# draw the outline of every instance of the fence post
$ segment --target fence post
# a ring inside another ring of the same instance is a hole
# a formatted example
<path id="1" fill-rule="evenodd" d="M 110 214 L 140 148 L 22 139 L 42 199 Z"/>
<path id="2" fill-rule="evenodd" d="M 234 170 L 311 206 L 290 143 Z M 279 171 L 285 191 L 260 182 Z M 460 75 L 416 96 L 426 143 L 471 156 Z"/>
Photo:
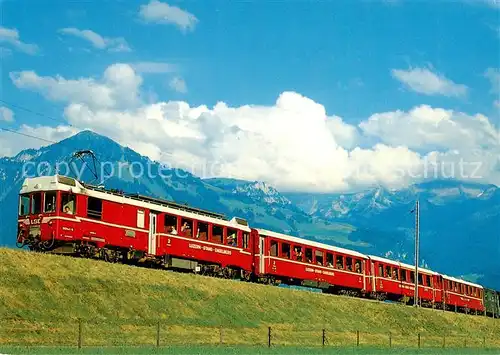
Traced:
<path id="1" fill-rule="evenodd" d="M 271 328 L 269 325 L 268 330 L 268 346 L 270 349 L 271 345 Z"/>
<path id="2" fill-rule="evenodd" d="M 392 345 L 392 334 L 393 333 L 389 332 L 389 346 L 391 349 Z"/>
<path id="3" fill-rule="evenodd" d="M 359 346 L 360 342 L 360 336 L 359 331 L 356 332 L 357 336 L 357 346 Z"/>
<path id="4" fill-rule="evenodd" d="M 220 343 L 222 346 L 223 342 L 223 328 L 224 327 L 220 326 Z"/>
<path id="5" fill-rule="evenodd" d="M 418 334 L 418 348 L 422 347 L 421 346 L 421 336 L 419 332 Z"/>
<path id="6" fill-rule="evenodd" d="M 324 328 L 322 331 L 322 344 L 323 348 L 325 346 L 326 336 L 326 331 Z"/>
<path id="7" fill-rule="evenodd" d="M 80 317 L 78 320 L 78 349 L 81 349 L 82 345 L 82 321 Z"/>
<path id="8" fill-rule="evenodd" d="M 160 321 L 158 321 L 157 324 L 157 330 L 156 343 L 157 349 L 160 345 Z"/>

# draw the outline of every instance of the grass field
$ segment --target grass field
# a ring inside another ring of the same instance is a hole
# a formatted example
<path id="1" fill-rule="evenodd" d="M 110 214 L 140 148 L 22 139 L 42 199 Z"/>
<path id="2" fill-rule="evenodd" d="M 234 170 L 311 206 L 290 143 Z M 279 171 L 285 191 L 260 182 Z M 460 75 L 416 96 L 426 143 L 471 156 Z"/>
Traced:
<path id="1" fill-rule="evenodd" d="M 5 349 L 6 353 L 11 354 L 44 354 L 51 355 L 74 354 L 91 354 L 114 355 L 145 355 L 149 354 L 168 355 L 235 355 L 239 354 L 266 355 L 301 355 L 305 354 L 310 355 L 374 355 L 453 355 L 457 354 L 472 355 L 488 355 L 499 354 L 499 351 L 494 349 L 462 349 L 458 348 L 442 349 L 396 349 L 374 348 L 369 347 L 363 348 L 347 348 L 343 347 L 337 348 L 278 347 L 272 348 L 240 347 L 208 347 L 184 347 L 154 348 L 86 348 L 82 349 L 66 348 L 11 348 Z"/>
<path id="2" fill-rule="evenodd" d="M 349 349 L 357 343 L 357 331 L 362 345 L 353 352 L 368 347 L 388 347 L 390 337 L 393 348 L 417 347 L 417 333 L 421 334 L 421 348 L 441 348 L 444 341 L 447 348 L 467 348 L 500 347 L 500 321 L 487 318 L 362 300 L 197 276 L 66 257 L 0 249 L 0 354 L 2 346 L 13 353 L 20 350 L 15 346 L 76 346 L 81 328 L 83 350 L 88 347 L 155 345 L 158 335 L 162 346 L 173 345 L 179 351 L 199 351 L 185 346 L 210 346 L 199 350 L 208 353 L 230 354 L 235 349 L 226 346 L 237 346 L 244 353 L 248 350 L 279 354 L 280 348 L 265 349 L 268 339 L 268 327 L 272 328 L 272 346 L 315 346 L 318 353 L 338 353 L 336 349 L 321 350 L 322 330 L 326 329 L 327 346 Z M 465 353 L 484 353 L 479 350 L 464 349 Z M 53 348 L 43 348 L 51 353 L 59 353 Z M 413 350 L 396 350 L 409 355 Z M 215 347 L 222 339 L 223 347 Z M 161 349 L 162 353 L 168 354 L 169 349 Z"/>

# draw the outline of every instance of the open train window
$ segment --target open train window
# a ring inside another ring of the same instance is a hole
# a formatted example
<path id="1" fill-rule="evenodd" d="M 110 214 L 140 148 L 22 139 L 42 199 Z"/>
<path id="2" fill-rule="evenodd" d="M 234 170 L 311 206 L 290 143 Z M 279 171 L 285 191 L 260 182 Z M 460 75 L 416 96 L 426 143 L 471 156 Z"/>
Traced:
<path id="1" fill-rule="evenodd" d="M 423 285 L 423 275 L 420 273 L 418 273 L 418 283 L 419 285 Z"/>
<path id="2" fill-rule="evenodd" d="M 326 256 L 327 267 L 333 268 L 334 262 L 333 254 L 331 253 L 327 253 Z"/>
<path id="3" fill-rule="evenodd" d="M 401 277 L 401 281 L 406 282 L 407 280 L 407 270 L 403 269 L 402 268 L 400 273 Z"/>
<path id="4" fill-rule="evenodd" d="M 212 241 L 218 243 L 222 243 L 223 241 L 223 229 L 222 227 L 217 225 L 213 225 L 212 230 Z"/>
<path id="5" fill-rule="evenodd" d="M 415 273 L 416 272 L 412 271 L 410 273 L 410 281 L 411 283 L 415 283 Z"/>
<path id="6" fill-rule="evenodd" d="M 76 196 L 72 194 L 66 193 L 62 193 L 61 196 L 61 202 L 60 204 L 61 212 L 68 214 L 74 214 L 76 210 Z"/>
<path id="7" fill-rule="evenodd" d="M 282 257 L 285 258 L 290 259 L 290 244 L 286 243 L 282 243 L 281 254 Z"/>
<path id="8" fill-rule="evenodd" d="M 313 261 L 313 253 L 311 248 L 306 248 L 305 251 L 305 256 L 306 260 L 308 263 L 312 263 Z"/>
<path id="9" fill-rule="evenodd" d="M 247 232 L 243 232 L 242 237 L 243 244 L 243 248 L 245 248 L 245 249 L 249 247 L 249 233 Z"/>
<path id="10" fill-rule="evenodd" d="M 92 197 L 88 197 L 87 212 L 87 216 L 90 218 L 97 219 L 101 219 L 102 217 L 102 201 L 103 200 Z"/>
<path id="11" fill-rule="evenodd" d="M 182 217 L 181 224 L 181 230 L 180 230 L 182 234 L 188 237 L 192 237 L 193 222 L 191 219 L 183 218 Z"/>
<path id="12" fill-rule="evenodd" d="M 227 245 L 232 246 L 238 246 L 238 239 L 237 230 L 232 228 L 228 228 L 227 231 Z"/>
<path id="13" fill-rule="evenodd" d="M 204 222 L 198 222 L 197 225 L 197 238 L 201 240 L 207 241 L 208 239 L 208 223 Z"/>
<path id="14" fill-rule="evenodd" d="M 351 257 L 347 257 L 346 260 L 346 266 L 348 271 L 353 271 L 353 259 Z"/>
<path id="15" fill-rule="evenodd" d="M 344 269 L 344 261 L 343 256 L 339 255 L 337 255 L 336 258 L 336 268 L 339 269 Z"/>
<path id="16" fill-rule="evenodd" d="M 391 277 L 391 266 L 387 265 L 386 264 L 385 270 L 384 277 L 389 278 Z"/>
<path id="17" fill-rule="evenodd" d="M 272 240 L 270 242 L 270 255 L 273 256 L 278 256 L 278 243 L 276 241 Z"/>
<path id="18" fill-rule="evenodd" d="M 391 278 L 395 280 L 399 280 L 399 269 L 395 267 L 393 267 L 392 272 Z"/>
<path id="19" fill-rule="evenodd" d="M 295 255 L 295 259 L 298 261 L 303 261 L 303 257 L 302 248 L 301 246 L 294 246 L 294 249 L 293 254 Z"/>
<path id="20" fill-rule="evenodd" d="M 315 253 L 316 255 L 316 263 L 319 265 L 323 265 L 324 263 L 324 255 L 323 251 L 318 250 L 317 249 Z"/>
<path id="21" fill-rule="evenodd" d="M 363 268 L 362 267 L 362 262 L 358 259 L 356 259 L 355 262 L 355 272 L 360 273 L 362 273 Z"/>
<path id="22" fill-rule="evenodd" d="M 166 214 L 165 213 L 164 220 L 164 225 L 166 233 L 175 234 L 173 235 L 177 234 L 177 217 L 172 215 Z"/>
<path id="23" fill-rule="evenodd" d="M 428 286 L 432 286 L 431 282 L 431 278 L 430 275 L 425 275 L 425 284 Z"/>
<path id="24" fill-rule="evenodd" d="M 45 192 L 44 212 L 46 213 L 50 213 L 55 212 L 56 208 L 56 202 L 57 192 L 55 191 Z"/>
<path id="25" fill-rule="evenodd" d="M 29 214 L 30 206 L 30 196 L 28 195 L 22 195 L 20 196 L 19 209 L 19 216 L 24 216 L 28 214 Z"/>
<path id="26" fill-rule="evenodd" d="M 32 195 L 31 214 L 38 214 L 42 212 L 42 193 L 35 193 Z"/>

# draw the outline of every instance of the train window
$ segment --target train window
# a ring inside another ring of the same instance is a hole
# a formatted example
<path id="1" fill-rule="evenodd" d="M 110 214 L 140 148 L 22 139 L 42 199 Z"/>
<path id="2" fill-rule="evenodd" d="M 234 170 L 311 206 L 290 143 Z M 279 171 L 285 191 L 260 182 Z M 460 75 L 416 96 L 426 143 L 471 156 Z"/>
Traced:
<path id="1" fill-rule="evenodd" d="M 50 191 L 52 192 L 46 192 L 45 196 L 44 211 L 46 213 L 48 213 L 55 212 L 56 206 L 56 199 L 57 193 L 54 191 Z"/>
<path id="2" fill-rule="evenodd" d="M 144 228 L 145 226 L 145 211 L 143 210 L 137 210 L 137 227 L 140 228 Z"/>
<path id="3" fill-rule="evenodd" d="M 399 275 L 398 277 L 399 270 L 395 267 L 393 267 L 392 272 L 391 278 L 395 280 L 399 280 Z"/>
<path id="4" fill-rule="evenodd" d="M 343 256 L 339 255 L 337 255 L 336 258 L 336 268 L 339 269 L 344 269 L 344 260 Z"/>
<path id="5" fill-rule="evenodd" d="M 213 225 L 212 230 L 212 241 L 218 243 L 222 243 L 223 241 L 223 229 L 222 227 L 217 225 Z"/>
<path id="6" fill-rule="evenodd" d="M 427 286 L 432 286 L 431 281 L 431 279 L 430 275 L 425 275 L 425 282 Z"/>
<path id="7" fill-rule="evenodd" d="M 316 263 L 321 266 L 324 265 L 324 255 L 323 251 L 318 250 L 317 249 L 315 253 L 316 259 Z"/>
<path id="8" fill-rule="evenodd" d="M 306 248 L 305 250 L 305 254 L 306 260 L 308 263 L 312 263 L 313 259 L 313 253 L 311 248 Z"/>
<path id="9" fill-rule="evenodd" d="M 407 270 L 401 269 L 400 272 L 401 277 L 401 281 L 406 282 L 407 280 Z"/>
<path id="10" fill-rule="evenodd" d="M 333 254 L 331 253 L 327 253 L 326 255 L 326 259 L 327 265 L 328 267 L 333 268 L 334 259 L 333 258 Z"/>
<path id="11" fill-rule="evenodd" d="M 286 243 L 282 243 L 281 254 L 282 257 L 285 258 L 290 259 L 290 244 Z"/>
<path id="12" fill-rule="evenodd" d="M 352 271 L 353 271 L 353 261 L 351 257 L 347 257 L 346 260 L 346 266 L 347 270 Z"/>
<path id="13" fill-rule="evenodd" d="M 453 290 L 453 286 L 451 281 L 449 280 L 447 281 L 448 285 L 448 290 Z"/>
<path id="14" fill-rule="evenodd" d="M 247 232 L 243 232 L 243 248 L 248 248 L 249 246 L 249 233 Z"/>
<path id="15" fill-rule="evenodd" d="M 172 215 L 166 214 L 165 213 L 164 221 L 164 225 L 166 233 L 175 234 L 173 235 L 177 234 L 177 217 Z"/>
<path id="16" fill-rule="evenodd" d="M 30 196 L 28 195 L 22 195 L 20 196 L 19 209 L 19 216 L 23 216 L 28 214 L 29 213 L 30 205 Z"/>
<path id="17" fill-rule="evenodd" d="M 207 241 L 208 239 L 208 224 L 205 222 L 198 222 L 197 225 L 197 233 L 196 237 L 201 240 Z"/>
<path id="18" fill-rule="evenodd" d="M 31 214 L 38 214 L 42 212 L 42 193 L 34 193 L 32 197 Z"/>
<path id="19" fill-rule="evenodd" d="M 273 256 L 278 256 L 278 243 L 275 241 L 271 240 L 270 243 L 270 255 Z"/>
<path id="20" fill-rule="evenodd" d="M 184 235 L 188 237 L 192 237 L 192 235 L 193 221 L 189 219 L 183 218 L 182 217 L 181 224 L 181 233 Z"/>
<path id="21" fill-rule="evenodd" d="M 411 283 L 415 283 L 415 273 L 414 271 L 410 271 L 410 281 Z"/>
<path id="22" fill-rule="evenodd" d="M 358 259 L 356 259 L 355 264 L 355 272 L 360 273 L 362 273 L 362 264 L 360 260 Z"/>
<path id="23" fill-rule="evenodd" d="M 455 292 L 459 292 L 459 284 L 455 282 L 453 283 L 454 285 L 454 290 Z"/>
<path id="24" fill-rule="evenodd" d="M 61 212 L 68 214 L 74 214 L 76 209 L 76 204 L 75 206 L 76 199 L 75 195 L 67 193 L 62 193 L 61 198 L 61 202 L 60 207 L 61 205 Z"/>
<path id="25" fill-rule="evenodd" d="M 384 275 L 383 269 L 383 265 L 381 264 L 378 265 L 379 269 L 378 272 L 380 277 L 383 277 Z"/>
<path id="26" fill-rule="evenodd" d="M 102 218 L 102 200 L 96 198 L 90 197 L 88 198 L 87 211 L 87 215 L 89 218 L 100 219 Z"/>
<path id="27" fill-rule="evenodd" d="M 418 283 L 419 285 L 423 285 L 423 275 L 420 273 L 418 273 Z"/>
<path id="28" fill-rule="evenodd" d="M 385 270 L 384 277 L 389 278 L 391 277 L 391 266 L 386 265 Z"/>
<path id="29" fill-rule="evenodd" d="M 298 261 L 303 261 L 302 247 L 300 246 L 295 246 L 294 249 L 295 259 Z"/>
<path id="30" fill-rule="evenodd" d="M 232 246 L 238 246 L 238 241 L 237 230 L 232 228 L 228 228 L 227 231 L 227 245 Z"/>

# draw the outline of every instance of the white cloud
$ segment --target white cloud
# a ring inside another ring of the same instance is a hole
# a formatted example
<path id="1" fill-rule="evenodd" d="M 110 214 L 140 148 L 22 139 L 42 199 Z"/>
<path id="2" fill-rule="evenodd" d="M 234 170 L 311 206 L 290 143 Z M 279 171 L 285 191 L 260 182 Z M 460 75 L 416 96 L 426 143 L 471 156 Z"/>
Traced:
<path id="1" fill-rule="evenodd" d="M 38 80 L 22 80 L 31 84 L 26 87 L 38 91 L 50 99 L 63 100 L 68 103 L 64 115 L 71 125 L 80 129 L 91 129 L 158 161 L 187 170 L 201 177 L 219 176 L 266 181 L 283 190 L 340 191 L 378 184 L 389 187 L 400 187 L 424 177 L 422 173 L 433 174 L 433 164 L 438 164 L 438 174 L 442 174 L 444 164 L 455 164 L 457 178 L 466 179 L 471 176 L 458 176 L 458 165 L 465 160 L 465 172 L 480 174 L 480 180 L 500 184 L 500 173 L 495 166 L 500 155 L 500 132 L 485 116 L 468 114 L 426 106 L 418 106 L 407 112 L 397 111 L 374 114 L 357 126 L 350 125 L 337 116 L 327 114 L 324 106 L 295 92 L 283 92 L 272 106 L 247 105 L 232 108 L 220 101 L 213 107 L 201 106 L 193 107 L 182 101 L 158 102 L 151 104 L 142 101 L 139 87 L 141 80 L 131 66 L 122 64 L 109 67 L 100 82 L 89 79 L 69 80 L 61 78 L 39 77 L 35 72 L 30 75 Z M 124 100 L 131 91 L 138 104 L 132 106 L 120 106 L 114 103 Z M 481 162 L 481 169 L 474 171 L 473 162 Z M 117 87 L 132 89 L 117 91 Z M 374 145 L 367 145 L 371 141 L 376 141 Z"/>
<path id="2" fill-rule="evenodd" d="M 13 111 L 6 107 L 0 107 L 0 121 L 11 122 L 15 121 L 14 120 L 14 115 Z"/>
<path id="3" fill-rule="evenodd" d="M 97 33 L 91 30 L 86 29 L 82 30 L 75 28 L 64 28 L 59 30 L 59 32 L 77 37 L 85 40 L 91 43 L 94 48 L 100 49 L 104 50 L 105 49 L 111 52 L 130 52 L 131 48 L 130 47 L 124 38 L 120 37 L 114 38 L 104 37 Z"/>
<path id="4" fill-rule="evenodd" d="M 141 73 L 149 73 L 153 74 L 164 73 L 169 73 L 177 71 L 177 66 L 173 64 L 164 62 L 138 62 L 131 65 L 136 72 Z"/>
<path id="5" fill-rule="evenodd" d="M 0 43 L 6 43 L 11 45 L 18 50 L 27 54 L 33 55 L 37 53 L 39 49 L 37 45 L 33 44 L 23 43 L 20 39 L 19 33 L 17 29 L 11 29 L 3 27 L 0 27 Z"/>
<path id="6" fill-rule="evenodd" d="M 172 24 L 178 26 L 183 31 L 194 30 L 195 26 L 200 21 L 192 14 L 175 6 L 168 5 L 167 3 L 163 3 L 157 0 L 152 0 L 146 5 L 141 5 L 139 15 L 146 22 L 162 24 Z"/>
<path id="7" fill-rule="evenodd" d="M 180 93 L 187 93 L 187 85 L 184 79 L 183 79 L 179 77 L 175 77 L 171 79 L 169 83 L 170 88 Z"/>
<path id="8" fill-rule="evenodd" d="M 91 78 L 71 79 L 66 79 L 60 76 L 52 77 L 47 76 L 43 77 L 32 71 L 14 72 L 10 74 L 11 79 L 18 88 L 41 92 L 48 99 L 56 101 L 79 103 L 86 104 L 93 108 L 104 107 L 127 107 L 135 105 L 139 102 L 139 88 L 142 82 L 142 78 L 127 64 L 114 64 L 107 68 L 101 80 L 97 81 Z"/>
<path id="9" fill-rule="evenodd" d="M 468 90 L 467 86 L 461 84 L 457 84 L 439 73 L 435 73 L 426 68 L 413 68 L 408 70 L 394 69 L 391 72 L 392 76 L 401 82 L 409 89 L 419 93 L 429 95 L 458 96 L 465 96 Z"/>

